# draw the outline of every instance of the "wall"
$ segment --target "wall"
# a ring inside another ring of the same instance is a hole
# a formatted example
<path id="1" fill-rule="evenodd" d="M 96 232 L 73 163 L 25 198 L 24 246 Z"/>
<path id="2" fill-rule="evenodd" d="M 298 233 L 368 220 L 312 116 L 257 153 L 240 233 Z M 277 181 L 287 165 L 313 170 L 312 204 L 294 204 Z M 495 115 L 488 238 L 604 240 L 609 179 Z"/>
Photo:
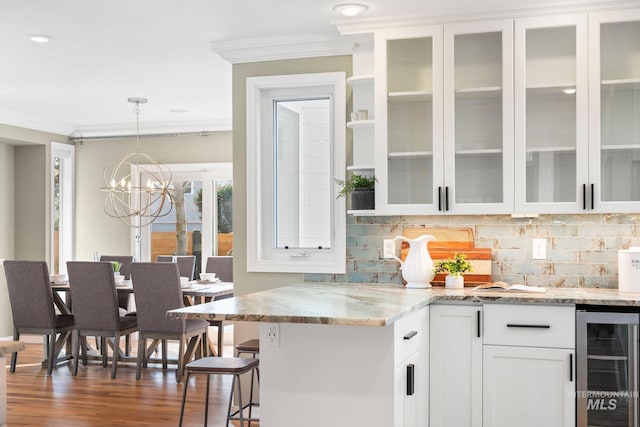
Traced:
<path id="1" fill-rule="evenodd" d="M 75 182 L 76 186 L 75 235 L 75 260 L 92 260 L 94 252 L 102 254 L 131 254 L 131 231 L 130 227 L 106 215 L 103 209 L 106 194 L 99 189 L 105 186 L 103 171 L 107 164 L 118 160 L 126 154 L 136 150 L 135 137 L 98 140 L 90 140 L 76 144 L 76 173 Z M 208 136 L 146 137 L 140 139 L 140 151 L 148 154 L 160 163 L 199 163 L 232 162 L 231 132 L 212 134 Z"/>
<path id="2" fill-rule="evenodd" d="M 0 143 L 0 193 L 2 196 L 2 201 L 0 204 L 0 259 L 15 259 L 15 213 L 14 209 L 15 199 L 15 177 L 14 173 L 15 151 L 13 146 L 2 143 Z M 4 272 L 0 272 L 0 337 L 12 335 L 12 328 L 11 311 L 8 296 L 6 281 Z"/>
<path id="3" fill-rule="evenodd" d="M 550 287 L 590 287 L 617 288 L 617 250 L 640 245 L 640 214 L 586 214 L 581 215 L 545 215 L 532 219 L 514 219 L 507 215 L 441 216 L 348 217 L 347 229 L 347 275 L 327 275 L 305 274 L 305 281 L 317 281 L 401 283 L 398 261 L 382 258 L 382 239 L 401 235 L 405 226 L 430 226 L 469 227 L 473 229 L 476 247 L 492 248 L 492 280 Z M 547 242 L 547 260 L 532 260 L 532 238 L 545 238 Z"/>
<path id="4" fill-rule="evenodd" d="M 46 260 L 48 255 L 47 245 L 49 240 L 47 230 L 49 206 L 47 201 L 49 200 L 48 187 L 49 180 L 48 176 L 47 145 L 25 145 L 15 147 L 15 186 L 16 190 L 15 209 L 15 255 L 16 259 Z"/>

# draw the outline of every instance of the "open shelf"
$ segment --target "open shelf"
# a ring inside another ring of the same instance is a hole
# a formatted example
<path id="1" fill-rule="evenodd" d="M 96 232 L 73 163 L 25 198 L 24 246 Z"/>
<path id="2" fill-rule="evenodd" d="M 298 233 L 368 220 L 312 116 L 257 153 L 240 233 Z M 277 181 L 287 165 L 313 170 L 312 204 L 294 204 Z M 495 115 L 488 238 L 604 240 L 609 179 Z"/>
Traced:
<path id="1" fill-rule="evenodd" d="M 428 91 L 406 91 L 402 92 L 388 92 L 388 101 L 393 103 L 394 102 L 423 102 L 432 100 L 432 92 Z"/>
<path id="2" fill-rule="evenodd" d="M 368 74 L 366 75 L 360 75 L 354 76 L 347 78 L 346 82 L 352 87 L 359 86 L 366 86 L 370 85 L 372 86 L 374 82 L 374 75 L 372 74 Z"/>
<path id="3" fill-rule="evenodd" d="M 374 165 L 350 165 L 352 166 L 347 166 L 346 170 L 349 171 L 364 171 L 373 170 L 375 169 Z"/>
<path id="4" fill-rule="evenodd" d="M 346 124 L 348 128 L 353 128 L 351 129 L 360 128 L 371 127 L 373 126 L 375 122 L 372 118 L 368 120 L 362 120 L 350 121 Z"/>

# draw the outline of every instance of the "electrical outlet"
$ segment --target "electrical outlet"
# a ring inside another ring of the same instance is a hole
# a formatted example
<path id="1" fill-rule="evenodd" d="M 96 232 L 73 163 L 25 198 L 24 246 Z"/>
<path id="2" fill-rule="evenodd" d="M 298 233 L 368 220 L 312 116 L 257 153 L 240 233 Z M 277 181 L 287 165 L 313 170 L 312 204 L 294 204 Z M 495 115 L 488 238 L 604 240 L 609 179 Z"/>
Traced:
<path id="1" fill-rule="evenodd" d="M 546 239 L 533 239 L 532 248 L 532 258 L 535 259 L 542 260 L 546 259 Z"/>
<path id="2" fill-rule="evenodd" d="M 265 328 L 265 340 L 268 345 L 274 347 L 279 347 L 279 324 L 268 324 Z"/>
<path id="3" fill-rule="evenodd" d="M 393 239 L 384 239 L 383 242 L 383 258 L 394 258 L 395 252 L 395 240 Z"/>

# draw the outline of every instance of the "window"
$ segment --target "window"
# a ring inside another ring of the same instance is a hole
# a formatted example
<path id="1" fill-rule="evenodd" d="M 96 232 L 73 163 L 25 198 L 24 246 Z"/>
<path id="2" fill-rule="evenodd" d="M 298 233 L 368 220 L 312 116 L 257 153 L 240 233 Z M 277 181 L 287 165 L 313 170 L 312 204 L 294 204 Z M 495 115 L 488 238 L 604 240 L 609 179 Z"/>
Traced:
<path id="1" fill-rule="evenodd" d="M 73 195 L 74 165 L 74 153 L 75 147 L 66 144 L 51 142 L 51 209 L 50 263 L 51 274 L 57 274 L 66 273 L 66 262 L 73 259 Z"/>
<path id="2" fill-rule="evenodd" d="M 323 273 L 345 273 L 346 231 L 345 199 L 337 197 L 339 190 L 335 179 L 345 179 L 345 74 L 340 72 L 247 78 L 247 271 Z"/>
<path id="3" fill-rule="evenodd" d="M 135 254 L 141 254 L 138 258 L 144 261 L 155 261 L 158 255 L 196 255 L 196 276 L 205 267 L 207 256 L 232 254 L 233 238 L 231 217 L 232 171 L 231 163 L 217 163 L 213 164 L 185 164 L 163 165 L 171 170 L 174 193 L 174 204 L 170 214 L 155 221 L 148 227 L 144 227 L 140 230 L 132 229 L 132 243 Z M 221 196 L 230 203 L 220 203 Z M 145 182 L 146 178 L 142 175 L 139 182 Z"/>

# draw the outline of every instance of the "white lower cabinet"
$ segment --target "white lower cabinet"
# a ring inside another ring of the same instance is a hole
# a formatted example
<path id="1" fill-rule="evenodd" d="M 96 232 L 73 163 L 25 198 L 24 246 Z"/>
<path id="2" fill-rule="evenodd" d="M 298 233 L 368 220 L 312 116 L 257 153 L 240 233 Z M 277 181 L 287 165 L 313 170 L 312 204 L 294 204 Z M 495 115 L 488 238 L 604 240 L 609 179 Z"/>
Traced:
<path id="1" fill-rule="evenodd" d="M 575 426 L 575 306 L 518 305 L 514 304 L 485 304 L 483 308 L 484 324 L 482 414 L 483 427 L 536 427 L 543 426 L 566 427 Z"/>
<path id="2" fill-rule="evenodd" d="M 430 310 L 430 411 L 429 418 L 431 427 L 480 427 L 482 423 L 482 337 L 481 324 L 482 306 L 452 305 L 431 305 Z"/>
<path id="3" fill-rule="evenodd" d="M 575 426 L 575 306 L 552 306 L 537 304 L 493 304 L 473 305 L 435 304 L 430 307 L 429 377 L 430 381 L 429 419 L 431 427 L 538 427 L 543 426 L 566 427 Z"/>
<path id="4" fill-rule="evenodd" d="M 575 426 L 575 384 L 572 369 L 574 351 L 569 349 L 497 346 L 485 345 L 483 353 L 483 427 L 506 427 Z"/>
<path id="5" fill-rule="evenodd" d="M 421 358 L 423 354 L 417 352 L 412 356 L 403 364 L 396 368 L 395 377 L 395 392 L 396 396 L 395 407 L 395 421 L 394 426 L 399 427 L 419 427 L 426 426 L 427 414 L 427 410 L 428 406 L 424 404 L 427 391 L 427 384 L 425 372 L 428 370 L 428 366 Z"/>

